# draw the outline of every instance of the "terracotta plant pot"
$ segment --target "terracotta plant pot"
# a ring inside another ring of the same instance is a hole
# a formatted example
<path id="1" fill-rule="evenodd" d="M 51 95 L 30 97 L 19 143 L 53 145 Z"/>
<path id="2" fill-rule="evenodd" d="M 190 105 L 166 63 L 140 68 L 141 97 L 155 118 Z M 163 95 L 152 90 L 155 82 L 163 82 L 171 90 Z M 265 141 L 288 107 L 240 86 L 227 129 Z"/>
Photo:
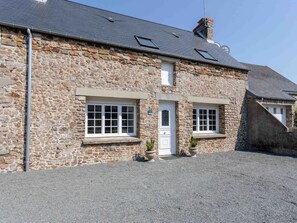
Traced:
<path id="1" fill-rule="evenodd" d="M 190 146 L 189 151 L 191 155 L 191 157 L 196 157 L 198 152 L 198 148 L 196 147 L 191 147 Z"/>
<path id="2" fill-rule="evenodd" d="M 154 150 L 152 151 L 146 151 L 146 153 L 145 154 L 149 162 L 154 162 L 155 154 L 156 156 L 156 151 Z"/>

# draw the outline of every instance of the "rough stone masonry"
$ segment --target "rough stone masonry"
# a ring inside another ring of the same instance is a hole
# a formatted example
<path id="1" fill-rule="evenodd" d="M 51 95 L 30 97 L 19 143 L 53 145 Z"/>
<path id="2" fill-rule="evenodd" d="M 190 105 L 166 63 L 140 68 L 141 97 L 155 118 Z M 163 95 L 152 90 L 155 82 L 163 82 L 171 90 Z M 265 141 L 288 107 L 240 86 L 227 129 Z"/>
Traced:
<path id="1" fill-rule="evenodd" d="M 161 86 L 161 64 L 162 60 L 158 55 L 143 53 L 91 43 L 33 33 L 33 42 L 31 141 L 30 169 L 49 169 L 68 166 L 128 160 L 144 152 L 146 139 L 153 138 L 158 144 L 158 114 L 147 115 L 147 109 L 158 111 L 159 102 L 156 97 L 156 93 L 168 93 L 180 95 L 181 100 L 176 103 L 177 137 L 177 152 L 188 151 L 188 142 L 193 133 L 192 126 L 192 115 L 193 104 L 188 101 L 189 96 L 217 98 L 229 98 L 230 104 L 220 106 L 220 131 L 225 134 L 225 138 L 199 139 L 199 152 L 208 152 L 225 151 L 245 148 L 247 135 L 246 126 L 246 113 L 245 94 L 247 83 L 247 72 L 236 69 L 184 60 L 175 60 L 174 86 L 170 87 Z M 0 52 L 0 172 L 17 171 L 23 170 L 26 103 L 26 70 L 27 56 L 26 33 L 13 29 L 1 27 Z M 137 137 L 142 142 L 110 143 L 95 145 L 86 145 L 82 143 L 85 137 L 85 108 L 87 97 L 76 95 L 76 88 L 87 88 L 142 92 L 148 93 L 148 99 L 137 99 Z"/>

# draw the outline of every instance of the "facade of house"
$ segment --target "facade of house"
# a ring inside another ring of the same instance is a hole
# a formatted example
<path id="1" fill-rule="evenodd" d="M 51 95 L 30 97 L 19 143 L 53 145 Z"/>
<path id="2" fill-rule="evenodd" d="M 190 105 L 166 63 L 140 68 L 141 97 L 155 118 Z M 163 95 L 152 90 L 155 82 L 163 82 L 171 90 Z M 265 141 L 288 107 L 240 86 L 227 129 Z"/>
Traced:
<path id="1" fill-rule="evenodd" d="M 216 45 L 211 43 L 213 39 L 213 21 L 209 19 L 202 19 L 192 32 L 146 21 L 62 0 L 39 1 L 35 0 L 5 0 L 0 3 L 0 172 L 22 171 L 27 160 L 29 169 L 45 169 L 133 159 L 144 153 L 146 140 L 155 139 L 158 155 L 167 155 L 187 153 L 191 136 L 199 139 L 199 152 L 227 151 L 237 149 L 247 149 L 247 107 L 245 101 L 248 69 L 226 53 Z"/>
<path id="2" fill-rule="evenodd" d="M 297 130 L 294 125 L 294 118 L 296 106 L 297 85 L 270 68 L 266 66 L 254 65 L 245 63 L 244 65 L 250 70 L 248 74 L 248 88 L 247 93 L 248 115 L 248 147 L 282 154 L 295 155 L 297 154 Z"/>

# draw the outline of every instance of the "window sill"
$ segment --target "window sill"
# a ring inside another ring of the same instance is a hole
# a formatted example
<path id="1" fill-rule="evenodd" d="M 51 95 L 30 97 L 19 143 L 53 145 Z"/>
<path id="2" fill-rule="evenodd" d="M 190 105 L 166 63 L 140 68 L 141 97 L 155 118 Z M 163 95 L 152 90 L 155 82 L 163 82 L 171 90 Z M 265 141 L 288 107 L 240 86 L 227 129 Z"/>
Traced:
<path id="1" fill-rule="evenodd" d="M 205 134 L 199 133 L 194 133 L 193 136 L 194 138 L 199 139 L 212 139 L 221 138 L 225 138 L 228 137 L 224 134 L 216 133 L 209 133 Z"/>
<path id="2" fill-rule="evenodd" d="M 123 136 L 124 137 L 101 137 L 103 138 L 98 137 L 90 138 L 92 137 L 86 138 L 82 141 L 83 145 L 95 145 L 112 144 L 130 143 L 140 143 L 142 140 L 140 138 Z"/>

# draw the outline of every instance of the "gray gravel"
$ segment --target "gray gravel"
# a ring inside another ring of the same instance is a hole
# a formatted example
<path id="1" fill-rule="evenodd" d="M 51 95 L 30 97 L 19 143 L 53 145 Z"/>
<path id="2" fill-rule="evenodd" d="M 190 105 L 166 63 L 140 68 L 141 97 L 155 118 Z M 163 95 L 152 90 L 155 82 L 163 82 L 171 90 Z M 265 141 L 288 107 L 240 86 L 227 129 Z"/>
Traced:
<path id="1" fill-rule="evenodd" d="M 293 157 L 276 156 L 265 154 L 245 152 L 229 152 L 200 155 L 196 158 L 182 158 L 151 163 L 137 162 L 125 162 L 113 164 L 105 164 L 55 170 L 39 171 L 33 171 L 29 173 L 0 174 L 0 222 L 142 222 L 263 222 L 297 222 L 297 159 Z"/>

